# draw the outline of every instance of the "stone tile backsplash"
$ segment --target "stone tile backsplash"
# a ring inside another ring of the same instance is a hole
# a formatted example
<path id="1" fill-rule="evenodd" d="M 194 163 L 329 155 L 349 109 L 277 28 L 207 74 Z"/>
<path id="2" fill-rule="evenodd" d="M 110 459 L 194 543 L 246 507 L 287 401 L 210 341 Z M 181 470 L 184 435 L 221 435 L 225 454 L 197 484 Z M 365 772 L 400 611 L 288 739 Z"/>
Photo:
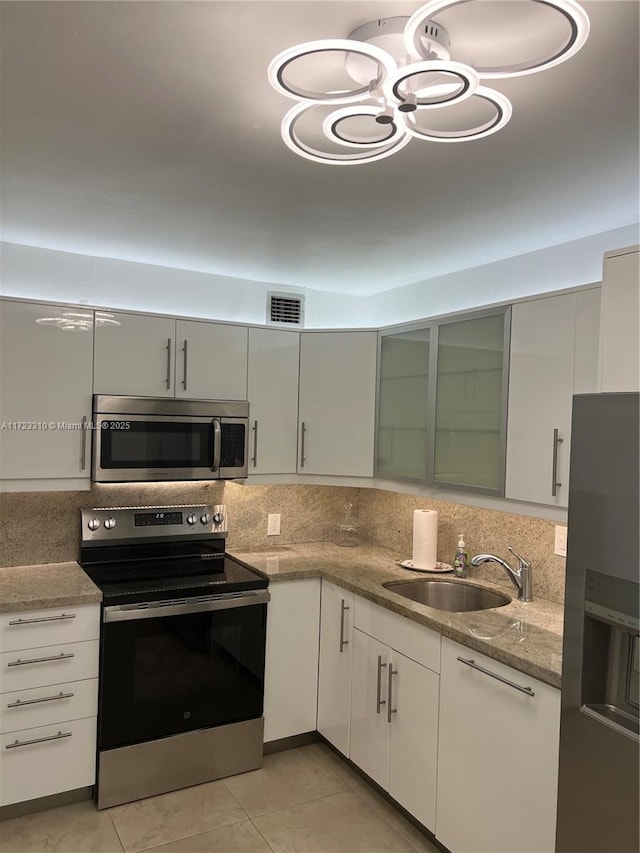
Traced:
<path id="1" fill-rule="evenodd" d="M 342 519 L 346 501 L 351 502 L 358 511 L 365 541 L 378 546 L 389 547 L 410 558 L 412 549 L 412 521 L 414 508 L 434 509 L 439 512 L 438 559 L 451 564 L 459 534 L 463 532 L 470 556 L 481 551 L 495 553 L 510 562 L 509 545 L 532 562 L 534 576 L 534 595 L 563 604 L 565 560 L 553 555 L 554 522 L 413 495 L 375 489 L 306 485 L 246 485 L 213 482 L 206 483 L 94 485 L 90 492 L 29 492 L 0 494 L 0 566 L 25 565 L 76 560 L 79 552 L 79 510 L 84 507 L 111 506 L 159 506 L 173 504 L 226 503 L 229 521 L 228 549 L 242 550 L 332 539 L 336 523 Z M 491 580 L 514 592 L 511 582 L 500 566 L 486 565 L 470 569 L 470 580 L 475 576 Z M 281 534 L 272 538 L 266 535 L 268 513 L 281 513 Z"/>

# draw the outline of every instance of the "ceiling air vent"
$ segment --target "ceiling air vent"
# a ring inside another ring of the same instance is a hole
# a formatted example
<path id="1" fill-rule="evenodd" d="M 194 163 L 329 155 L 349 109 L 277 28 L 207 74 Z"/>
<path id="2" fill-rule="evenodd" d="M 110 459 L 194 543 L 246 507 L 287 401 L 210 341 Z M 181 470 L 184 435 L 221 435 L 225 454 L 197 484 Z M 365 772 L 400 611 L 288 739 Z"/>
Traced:
<path id="1" fill-rule="evenodd" d="M 302 327 L 304 318 L 304 297 L 290 294 L 270 292 L 267 295 L 267 323 L 273 325 L 279 325 L 291 327 Z"/>

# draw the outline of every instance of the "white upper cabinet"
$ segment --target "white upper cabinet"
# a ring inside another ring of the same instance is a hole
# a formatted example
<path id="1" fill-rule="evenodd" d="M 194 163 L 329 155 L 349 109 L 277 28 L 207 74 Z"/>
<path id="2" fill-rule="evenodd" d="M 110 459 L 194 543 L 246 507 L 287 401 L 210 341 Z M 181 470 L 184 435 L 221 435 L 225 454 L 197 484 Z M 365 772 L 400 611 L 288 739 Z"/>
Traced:
<path id="1" fill-rule="evenodd" d="M 300 333 L 277 329 L 249 328 L 248 384 L 248 399 L 250 406 L 251 431 L 249 447 L 249 474 L 296 473 L 296 467 Z"/>
<path id="2" fill-rule="evenodd" d="M 88 488 L 90 471 L 90 431 L 82 427 L 91 421 L 91 387 L 93 340 L 93 318 L 90 310 L 83 312 L 89 328 L 72 327 L 66 322 L 70 309 L 44 304 L 0 301 L 0 452 L 0 476 L 3 488 L 14 488 L 7 481 L 20 480 L 23 488 L 29 488 L 24 481 L 31 480 L 46 488 L 42 481 L 61 479 L 69 482 L 56 484 L 57 488 Z"/>
<path id="3" fill-rule="evenodd" d="M 299 408 L 300 438 L 298 454 L 298 472 L 304 474 L 316 474 L 369 477 L 373 474 L 376 366 L 377 332 L 322 332 L 303 334 L 301 342 L 300 369 L 300 403 Z"/>
<path id="4" fill-rule="evenodd" d="M 515 304 L 512 309 L 505 496 L 512 499 L 565 507 L 568 499 L 572 394 L 596 390 L 597 372 L 599 292 L 598 288 Z"/>
<path id="5" fill-rule="evenodd" d="M 118 324 L 97 325 L 95 333 L 94 393 L 127 396 L 173 397 L 175 392 L 174 376 L 175 368 L 175 320 L 171 318 L 113 312 L 113 318 Z"/>
<path id="6" fill-rule="evenodd" d="M 639 369 L 639 357 L 640 271 L 638 246 L 605 254 L 604 262 L 602 292 L 600 367 L 600 390 L 604 392 L 640 391 Z"/>
<path id="7" fill-rule="evenodd" d="M 118 324 L 97 325 L 95 342 L 94 393 L 125 396 L 178 397 L 197 399 L 216 399 L 245 400 L 247 388 L 247 327 L 114 312 L 111 316 Z"/>

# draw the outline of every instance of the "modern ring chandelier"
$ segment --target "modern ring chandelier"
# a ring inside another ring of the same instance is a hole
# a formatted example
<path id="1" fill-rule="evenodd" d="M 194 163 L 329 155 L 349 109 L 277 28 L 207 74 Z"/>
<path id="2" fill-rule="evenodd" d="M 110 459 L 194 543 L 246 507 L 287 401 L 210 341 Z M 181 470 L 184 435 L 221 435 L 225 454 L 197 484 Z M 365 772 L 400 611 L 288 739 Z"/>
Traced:
<path id="1" fill-rule="evenodd" d="M 526 26 L 512 32 L 509 60 L 497 65 L 456 58 L 456 40 L 435 18 L 457 7 L 477 7 L 475 13 L 483 14 L 491 0 L 430 0 L 411 16 L 378 19 L 355 29 L 347 39 L 325 39 L 303 43 L 282 51 L 271 61 L 268 72 L 271 85 L 280 93 L 299 102 L 284 116 L 281 128 L 284 143 L 297 154 L 312 161 L 340 165 L 373 162 L 394 154 L 415 138 L 437 142 L 461 142 L 484 138 L 502 129 L 511 118 L 512 104 L 504 94 L 483 84 L 487 81 L 523 76 L 551 68 L 573 57 L 585 43 L 589 33 L 589 17 L 576 0 L 518 0 L 518 8 L 534 6 L 534 12 L 551 13 L 562 34 L 539 55 L 512 61 Z M 448 126 L 442 119 L 461 103 L 476 120 L 469 125 L 456 119 Z M 313 78 L 318 75 L 312 64 L 325 61 L 333 75 L 329 84 L 321 86 Z M 304 127 L 312 129 L 312 143 L 304 139 Z"/>

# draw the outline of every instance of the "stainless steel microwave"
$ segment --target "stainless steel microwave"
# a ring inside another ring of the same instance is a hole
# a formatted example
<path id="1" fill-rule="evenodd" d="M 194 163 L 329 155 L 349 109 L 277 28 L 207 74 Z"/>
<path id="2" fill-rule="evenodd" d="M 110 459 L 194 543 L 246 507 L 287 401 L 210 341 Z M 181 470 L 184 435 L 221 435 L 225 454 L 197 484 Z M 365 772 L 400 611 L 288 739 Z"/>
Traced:
<path id="1" fill-rule="evenodd" d="M 93 436 L 92 479 L 96 482 L 115 482 L 232 479 L 247 477 L 247 459 L 249 403 L 245 402 L 111 396 L 95 395 L 93 407 Z"/>

